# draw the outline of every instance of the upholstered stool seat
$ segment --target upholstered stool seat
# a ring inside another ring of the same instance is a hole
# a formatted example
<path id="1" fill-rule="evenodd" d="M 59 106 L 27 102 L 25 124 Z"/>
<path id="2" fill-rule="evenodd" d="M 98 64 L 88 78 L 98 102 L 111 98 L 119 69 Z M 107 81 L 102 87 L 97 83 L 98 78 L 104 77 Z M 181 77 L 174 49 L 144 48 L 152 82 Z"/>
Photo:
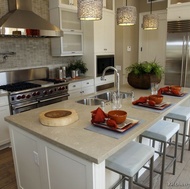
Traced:
<path id="1" fill-rule="evenodd" d="M 118 181 L 112 189 L 116 188 L 121 182 L 122 184 L 122 188 L 124 189 L 125 187 L 125 180 L 129 180 L 129 189 L 132 189 L 134 183 L 143 187 L 143 185 L 135 182 L 133 181 L 134 177 L 143 166 L 150 160 L 150 180 L 149 184 L 150 184 L 149 188 L 152 188 L 152 183 L 153 163 L 154 150 L 153 148 L 143 144 L 137 143 L 139 142 L 132 141 L 124 147 L 110 157 L 106 160 L 106 168 L 111 170 L 121 175 L 122 175 L 122 179 Z"/>
<path id="2" fill-rule="evenodd" d="M 154 152 L 158 153 L 162 155 L 162 166 L 161 171 L 159 171 L 153 170 L 156 172 L 160 174 L 161 176 L 160 185 L 160 189 L 163 189 L 163 183 L 166 166 L 165 163 L 166 156 L 167 156 L 173 159 L 172 160 L 169 164 L 173 164 L 173 174 L 175 174 L 176 163 L 177 151 L 178 139 L 178 135 L 179 129 L 180 127 L 178 123 L 174 123 L 170 121 L 168 121 L 160 120 L 154 124 L 147 130 L 142 133 L 139 138 L 140 142 L 142 142 L 142 138 L 144 137 L 153 140 L 152 145 L 154 147 L 156 141 L 160 142 L 163 146 L 163 152 L 157 151 Z M 166 154 L 166 150 L 167 144 L 174 135 L 175 137 L 175 148 L 173 157 L 172 155 L 170 155 Z"/>
<path id="3" fill-rule="evenodd" d="M 184 152 L 186 141 L 186 137 L 188 137 L 188 141 L 187 139 L 188 142 L 190 137 L 189 133 L 187 136 L 187 131 L 190 118 L 190 107 L 180 106 L 179 106 L 173 110 L 165 116 L 164 115 L 164 120 L 171 119 L 173 123 L 175 120 L 178 121 L 183 122 L 183 131 L 178 134 L 181 135 L 182 135 L 182 144 L 177 146 L 181 146 L 181 156 L 180 161 L 182 164 L 183 160 Z M 188 150 L 190 150 L 190 141 L 189 144 Z"/>

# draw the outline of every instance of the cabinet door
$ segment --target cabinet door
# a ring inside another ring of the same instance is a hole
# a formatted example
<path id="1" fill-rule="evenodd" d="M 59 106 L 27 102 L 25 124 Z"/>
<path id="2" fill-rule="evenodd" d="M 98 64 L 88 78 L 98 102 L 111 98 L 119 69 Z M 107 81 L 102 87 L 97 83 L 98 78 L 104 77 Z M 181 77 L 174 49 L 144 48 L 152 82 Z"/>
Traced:
<path id="1" fill-rule="evenodd" d="M 89 163 L 81 160 L 80 161 L 75 158 L 70 154 L 64 154 L 60 151 L 53 148 L 46 147 L 47 165 L 47 172 L 48 170 L 50 188 L 55 189 L 86 189 L 93 188 L 93 184 L 89 179 L 91 175 L 91 171 L 90 168 Z"/>
<path id="2" fill-rule="evenodd" d="M 14 132 L 13 133 L 11 129 L 11 136 L 13 148 L 13 152 L 15 159 L 14 157 L 14 162 L 17 176 L 17 180 L 18 188 L 27 189 L 42 189 L 39 162 L 37 143 L 36 141 L 23 134 L 18 131 L 14 130 Z"/>
<path id="3" fill-rule="evenodd" d="M 103 13 L 103 19 L 94 23 L 94 34 L 95 52 L 98 53 L 104 53 L 102 54 L 110 53 L 114 53 L 115 51 L 115 25 L 114 14 L 113 12 L 104 10 Z"/>
<path id="4" fill-rule="evenodd" d="M 81 31 L 81 22 L 78 18 L 77 16 L 77 12 L 73 10 L 74 11 L 70 10 L 62 9 L 60 10 L 61 12 L 61 21 L 60 19 L 61 24 L 61 28 L 65 31 Z"/>
<path id="5" fill-rule="evenodd" d="M 72 33 L 66 32 L 64 33 L 64 37 L 61 38 L 62 48 L 62 54 L 71 55 L 82 55 L 83 53 L 83 37 L 82 33 L 78 33 L 70 32 Z"/>
<path id="6" fill-rule="evenodd" d="M 4 121 L 4 117 L 9 116 L 10 114 L 9 110 L 9 106 L 1 106 L 0 109 L 0 146 L 10 142 L 9 130 L 7 124 L 8 126 L 8 123 Z"/>
<path id="7" fill-rule="evenodd" d="M 94 86 L 90 86 L 90 87 L 83 88 L 82 91 L 82 95 L 85 95 L 90 94 L 95 92 L 95 90 Z"/>

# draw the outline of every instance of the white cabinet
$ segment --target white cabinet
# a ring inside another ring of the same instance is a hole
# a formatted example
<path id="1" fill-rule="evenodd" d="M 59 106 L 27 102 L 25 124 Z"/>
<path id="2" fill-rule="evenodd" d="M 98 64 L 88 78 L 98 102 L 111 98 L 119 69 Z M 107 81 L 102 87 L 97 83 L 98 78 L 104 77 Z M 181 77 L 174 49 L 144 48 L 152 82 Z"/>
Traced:
<path id="1" fill-rule="evenodd" d="M 75 82 L 70 83 L 68 87 L 68 93 L 70 94 L 69 99 L 70 99 L 84 95 L 91 94 L 89 93 L 94 93 L 95 91 L 94 83 L 94 79 L 89 79 L 87 80 Z"/>
<path id="2" fill-rule="evenodd" d="M 15 132 L 11 131 L 13 154 L 16 159 L 14 159 L 15 169 L 17 177 L 17 181 L 18 187 L 20 189 L 42 189 L 42 186 L 40 176 L 40 164 L 38 148 L 37 143 L 35 140 L 30 137 L 29 137 L 21 132 Z"/>
<path id="3" fill-rule="evenodd" d="M 189 20 L 190 18 L 189 12 L 190 8 L 190 1 L 185 0 L 181 1 L 183 0 L 178 1 L 180 0 L 168 0 L 167 18 L 168 22 L 169 21 L 186 20 Z M 179 3 L 180 2 L 182 3 Z"/>
<path id="4" fill-rule="evenodd" d="M 10 142 L 10 139 L 8 127 L 8 125 L 7 127 L 8 123 L 4 121 L 4 117 L 9 116 L 10 114 L 8 102 L 8 97 L 6 96 L 1 96 L 0 99 L 0 146 L 4 145 Z"/>
<path id="5" fill-rule="evenodd" d="M 82 55 L 83 53 L 83 34 L 81 26 L 81 22 L 78 18 L 77 15 L 77 11 L 75 6 L 65 8 L 65 6 L 61 6 L 63 7 L 58 7 L 50 9 L 50 22 L 54 24 L 61 28 L 64 32 L 64 36 L 60 38 L 55 38 L 51 39 L 51 48 L 52 56 L 75 56 Z"/>
<path id="6" fill-rule="evenodd" d="M 190 1 L 188 0 L 168 0 L 168 7 L 174 7 L 185 6 L 190 5 Z"/>
<path id="7" fill-rule="evenodd" d="M 10 125 L 11 138 L 13 153 L 16 176 L 18 187 L 20 189 L 77 189 L 99 189 L 103 186 L 104 189 L 105 177 L 102 175 L 98 174 L 98 171 L 103 172 L 103 169 L 105 169 L 105 163 L 102 163 L 102 166 L 95 164 L 70 153 L 63 149 L 57 147 L 22 130 L 14 126 Z"/>
<path id="8" fill-rule="evenodd" d="M 76 8 L 77 4 L 77 0 L 49 0 L 49 7 L 50 9 L 61 6 L 69 6 L 67 7 L 75 6 Z"/>
<path id="9" fill-rule="evenodd" d="M 114 54 L 115 50 L 115 22 L 114 20 L 115 16 L 114 12 L 110 11 L 105 9 L 103 12 L 103 19 L 94 23 L 94 43 L 95 53 L 100 54 Z"/>

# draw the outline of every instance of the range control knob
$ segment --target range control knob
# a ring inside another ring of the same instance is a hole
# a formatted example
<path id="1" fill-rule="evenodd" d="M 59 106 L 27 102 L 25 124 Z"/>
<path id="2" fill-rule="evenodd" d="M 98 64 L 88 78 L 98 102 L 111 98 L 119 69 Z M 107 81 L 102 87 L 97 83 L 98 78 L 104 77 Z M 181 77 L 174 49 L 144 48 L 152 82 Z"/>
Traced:
<path id="1" fill-rule="evenodd" d="M 43 94 L 46 95 L 47 95 L 47 91 L 43 91 Z"/>
<path id="2" fill-rule="evenodd" d="M 51 88 L 49 91 L 50 94 L 54 92 L 53 91 Z"/>
<path id="3" fill-rule="evenodd" d="M 22 98 L 22 96 L 18 95 L 17 98 L 18 100 Z"/>
<path id="4" fill-rule="evenodd" d="M 27 94 L 26 97 L 28 99 L 32 96 L 29 94 Z"/>
<path id="5" fill-rule="evenodd" d="M 24 99 L 25 97 L 25 95 L 21 95 L 23 96 L 20 98 Z"/>

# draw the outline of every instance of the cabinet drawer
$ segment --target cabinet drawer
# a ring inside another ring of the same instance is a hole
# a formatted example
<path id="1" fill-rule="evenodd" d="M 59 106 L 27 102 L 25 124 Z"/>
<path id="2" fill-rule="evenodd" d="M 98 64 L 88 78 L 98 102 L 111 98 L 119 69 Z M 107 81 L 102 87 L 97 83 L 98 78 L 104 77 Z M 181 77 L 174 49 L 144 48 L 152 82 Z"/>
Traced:
<path id="1" fill-rule="evenodd" d="M 7 96 L 3 96 L 1 97 L 0 98 L 0 106 L 3 106 L 8 105 L 8 97 Z"/>
<path id="2" fill-rule="evenodd" d="M 89 79 L 89 80 L 82 81 L 82 87 L 84 87 L 93 86 L 94 84 L 94 80 L 93 79 Z"/>
<path id="3" fill-rule="evenodd" d="M 69 90 L 72 90 L 81 89 L 82 85 L 82 83 L 80 82 L 73 82 L 75 83 L 70 83 L 68 87 Z"/>

